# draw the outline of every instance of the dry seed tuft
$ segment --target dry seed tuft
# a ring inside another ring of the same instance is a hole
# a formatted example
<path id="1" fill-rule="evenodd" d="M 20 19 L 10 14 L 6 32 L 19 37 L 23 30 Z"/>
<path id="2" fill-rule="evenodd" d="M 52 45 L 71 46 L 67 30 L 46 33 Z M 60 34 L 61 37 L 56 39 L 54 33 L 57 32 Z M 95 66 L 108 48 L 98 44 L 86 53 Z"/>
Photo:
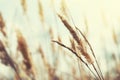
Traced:
<path id="1" fill-rule="evenodd" d="M 5 37 L 6 35 L 6 33 L 4 29 L 5 27 L 5 23 L 3 19 L 1 12 L 0 14 L 0 30 Z"/>
<path id="2" fill-rule="evenodd" d="M 81 38 L 80 40 L 77 34 L 72 27 L 62 16 L 58 14 L 58 16 L 61 20 L 67 29 L 68 29 L 72 36 L 78 44 L 78 45 L 82 46 Z"/>
<path id="3" fill-rule="evenodd" d="M 91 65 L 93 62 L 93 61 L 90 56 L 86 51 L 82 41 L 78 36 L 76 32 L 72 27 L 62 16 L 58 14 L 59 17 L 65 26 L 69 31 L 71 34 L 73 38 L 73 40 L 74 38 L 77 43 L 79 47 L 77 48 L 79 48 L 78 51 L 79 49 L 82 54 Z"/>
<path id="4" fill-rule="evenodd" d="M 43 24 L 44 21 L 44 14 L 42 4 L 40 0 L 38 2 L 38 6 L 40 19 Z"/>
<path id="5" fill-rule="evenodd" d="M 117 43 L 118 45 L 117 36 L 114 29 L 113 28 L 112 35 L 113 39 L 115 44 L 117 45 Z"/>
<path id="6" fill-rule="evenodd" d="M 0 12 L 0 30 L 4 28 L 5 26 L 5 24 L 3 20 L 2 14 Z"/>
<path id="7" fill-rule="evenodd" d="M 66 16 L 69 20 L 69 18 L 66 7 L 67 7 L 65 1 L 66 0 L 61 0 L 61 8 L 60 8 L 63 15 L 65 15 L 65 18 Z"/>
<path id="8" fill-rule="evenodd" d="M 83 55 L 90 64 L 93 64 L 94 62 L 88 53 L 82 49 L 78 46 L 77 48 L 81 51 L 81 53 L 85 54 Z"/>
<path id="9" fill-rule="evenodd" d="M 78 55 L 76 51 L 75 51 L 63 44 L 57 41 L 53 41 L 55 40 L 52 41 L 63 47 L 67 49 L 73 53 L 79 60 L 80 58 L 80 61 L 86 65 L 86 66 L 95 77 L 97 78 L 93 71 L 92 71 L 88 65 L 81 57 L 81 56 Z"/>
<path id="10" fill-rule="evenodd" d="M 26 0 L 21 0 L 22 10 L 23 8 L 24 13 L 26 13 L 27 9 Z"/>
<path id="11" fill-rule="evenodd" d="M 19 73 L 19 71 L 16 65 L 16 64 L 8 54 L 2 41 L 0 39 L 0 58 L 2 63 L 7 66 L 9 65 L 12 69 L 13 68 L 16 73 L 16 78 L 17 76 L 18 80 L 21 80 Z"/>
<path id="12" fill-rule="evenodd" d="M 29 52 L 27 44 L 25 39 L 20 31 L 17 31 L 17 41 L 18 43 L 17 50 L 20 51 L 22 55 L 24 60 L 23 59 L 23 63 L 25 66 L 25 73 L 29 76 L 31 77 L 32 74 L 32 78 L 35 78 L 35 72 L 32 60 L 30 52 Z"/>
<path id="13" fill-rule="evenodd" d="M 75 43 L 73 39 L 70 38 L 71 48 L 76 51 Z"/>

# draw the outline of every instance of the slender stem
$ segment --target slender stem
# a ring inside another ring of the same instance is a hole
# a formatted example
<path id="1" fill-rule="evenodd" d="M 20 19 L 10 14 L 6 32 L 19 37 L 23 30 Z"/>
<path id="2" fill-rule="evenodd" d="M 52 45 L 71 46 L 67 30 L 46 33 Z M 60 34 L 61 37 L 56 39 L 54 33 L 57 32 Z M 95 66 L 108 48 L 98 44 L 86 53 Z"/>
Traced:
<path id="1" fill-rule="evenodd" d="M 92 65 L 98 76 L 100 80 L 101 80 L 101 78 L 94 64 L 92 64 Z"/>
<path id="2" fill-rule="evenodd" d="M 80 33 L 88 44 L 90 48 L 90 50 L 91 50 L 96 62 L 98 68 L 100 72 L 102 79 L 104 80 L 104 78 L 101 70 L 97 60 L 93 50 L 92 47 L 84 35 L 76 26 L 71 14 L 69 13 L 71 13 L 68 7 L 67 7 L 69 14 L 71 18 L 73 24 L 77 30 L 79 30 Z"/>
<path id="3" fill-rule="evenodd" d="M 101 70 L 97 60 L 94 52 L 92 48 L 92 47 L 89 42 L 81 31 L 81 30 L 76 27 L 76 28 L 80 33 L 83 37 L 87 43 L 95 59 L 96 63 L 101 75 L 102 79 L 104 80 L 104 78 Z"/>
<path id="4" fill-rule="evenodd" d="M 97 78 L 97 77 L 88 65 L 76 52 L 70 48 L 63 44 L 57 41 L 53 41 L 55 40 L 52 41 L 67 49 L 72 52 L 72 53 L 76 55 L 76 57 L 78 57 L 87 67 L 93 75 Z"/>

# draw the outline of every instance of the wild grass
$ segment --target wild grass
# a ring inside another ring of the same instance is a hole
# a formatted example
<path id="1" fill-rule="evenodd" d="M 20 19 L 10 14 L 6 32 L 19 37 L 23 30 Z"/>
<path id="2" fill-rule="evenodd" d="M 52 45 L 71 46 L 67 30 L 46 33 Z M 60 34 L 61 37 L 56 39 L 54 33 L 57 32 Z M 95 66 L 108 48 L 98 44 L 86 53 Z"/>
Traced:
<path id="1" fill-rule="evenodd" d="M 17 40 L 18 46 L 17 47 L 17 51 L 21 52 L 21 53 L 23 57 L 23 65 L 25 66 L 24 69 L 25 73 L 33 80 L 35 80 L 35 70 L 32 60 L 31 54 L 29 50 L 26 42 L 24 38 L 25 37 L 23 37 L 21 32 L 17 30 L 16 33 L 17 31 Z"/>
<path id="2" fill-rule="evenodd" d="M 59 80 L 119 80 L 120 78 L 120 68 L 119 70 L 120 64 L 120 60 L 119 53 L 117 56 L 114 51 L 110 54 L 106 54 L 109 52 L 105 52 L 105 50 L 102 51 L 106 53 L 105 54 L 106 66 L 109 67 L 109 66 L 113 61 L 114 67 L 111 68 L 113 69 L 107 69 L 107 73 L 103 73 L 103 71 L 101 67 L 102 63 L 99 59 L 92 46 L 93 44 L 90 43 L 88 38 L 89 36 L 89 27 L 86 16 L 84 17 L 85 19 L 86 32 L 84 32 L 79 28 L 77 27 L 71 14 L 69 10 L 70 10 L 65 1 L 66 0 L 61 0 L 60 7 L 61 12 L 60 13 L 56 13 L 54 1 L 50 0 L 53 5 L 53 11 L 55 19 L 56 26 L 54 27 L 61 27 L 58 23 L 63 24 L 62 27 L 67 29 L 68 33 L 63 35 L 60 34 L 63 32 L 59 32 L 58 31 L 56 35 L 55 30 L 53 27 L 49 27 L 53 24 L 47 24 L 44 11 L 44 6 L 43 8 L 42 0 L 37 0 L 38 10 L 37 14 L 39 15 L 40 23 L 42 23 L 42 27 L 40 27 L 41 31 L 45 32 L 46 34 L 42 36 L 42 39 L 47 36 L 45 39 L 46 43 L 39 42 L 36 44 L 40 45 L 36 47 L 29 45 L 29 39 L 26 39 L 26 34 L 19 29 L 21 28 L 13 28 L 12 31 L 15 35 L 14 38 L 17 39 L 13 42 L 17 43 L 15 49 L 15 54 L 17 57 L 12 56 L 13 53 L 11 49 L 11 45 L 15 45 L 14 43 L 10 45 L 9 42 L 9 38 L 13 38 L 11 33 L 10 37 L 7 31 L 8 27 L 6 27 L 6 20 L 5 22 L 4 17 L 1 12 L 0 15 L 0 60 L 1 64 L 7 67 L 9 67 L 14 71 L 13 76 L 12 78 L 7 80 Z M 112 38 L 114 43 L 117 48 L 118 51 L 115 52 L 119 52 L 119 37 L 114 29 L 111 33 Z M 27 16 L 28 8 L 27 4 L 27 0 L 21 0 L 21 6 L 23 11 L 25 15 L 23 16 Z M 69 34 L 70 32 L 70 36 L 68 36 L 68 42 L 65 42 L 63 38 L 64 36 L 65 35 Z M 4 79 L 6 78 L 0 75 L 0 80 Z M 32 32 L 28 34 L 34 38 L 35 37 L 31 35 L 32 33 Z M 31 47 L 35 50 L 32 53 Z M 33 38 L 32 40 L 35 45 L 35 42 Z M 27 29 L 31 28 L 29 25 Z M 46 24 L 48 28 L 43 28 L 46 27 Z M 72 21 L 72 24 L 69 22 Z M 46 39 L 49 39 L 49 41 L 47 40 Z M 110 56 L 111 58 L 107 57 Z M 39 37 L 41 37 L 40 34 Z"/>

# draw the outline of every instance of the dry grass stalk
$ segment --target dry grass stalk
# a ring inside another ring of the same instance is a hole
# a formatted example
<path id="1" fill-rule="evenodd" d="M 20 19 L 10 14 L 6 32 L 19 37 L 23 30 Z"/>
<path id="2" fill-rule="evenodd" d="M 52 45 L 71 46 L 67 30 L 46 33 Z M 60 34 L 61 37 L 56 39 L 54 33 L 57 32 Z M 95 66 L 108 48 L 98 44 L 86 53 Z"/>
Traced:
<path id="1" fill-rule="evenodd" d="M 0 12 L 0 30 L 4 28 L 5 26 L 5 24 L 3 20 L 2 14 Z"/>
<path id="2" fill-rule="evenodd" d="M 79 54 L 79 51 L 77 51 L 76 46 L 74 45 L 76 45 L 74 40 L 70 38 L 71 48 L 72 49 L 75 51 L 78 52 L 79 57 L 81 54 Z M 81 65 L 83 64 L 80 64 L 80 61 L 78 57 L 77 62 L 78 60 L 78 65 L 79 71 L 81 75 L 81 79 L 83 80 L 83 70 Z"/>
<path id="3" fill-rule="evenodd" d="M 55 69 L 51 67 L 46 58 L 44 54 L 44 52 L 41 46 L 40 46 L 38 50 L 38 53 L 39 51 L 43 60 L 43 62 L 48 72 L 48 74 L 49 80 L 59 80 L 59 79 L 55 74 L 56 69 L 55 71 Z"/>
<path id="4" fill-rule="evenodd" d="M 80 46 L 83 46 L 81 40 L 81 38 L 80 40 L 76 33 L 73 29 L 71 25 L 63 18 L 64 17 L 58 14 L 58 16 L 61 20 L 67 29 L 68 29 L 72 36 Z"/>
<path id="5" fill-rule="evenodd" d="M 61 42 L 62 42 L 60 35 L 58 35 L 58 41 Z"/>
<path id="6" fill-rule="evenodd" d="M 38 6 L 40 19 L 43 24 L 44 21 L 44 14 L 42 5 L 41 0 L 38 0 Z"/>
<path id="7" fill-rule="evenodd" d="M 5 27 L 5 23 L 3 19 L 1 12 L 0 14 L 0 30 L 5 37 L 6 35 L 6 33 L 4 29 Z"/>
<path id="8" fill-rule="evenodd" d="M 100 68 L 97 60 L 91 45 L 90 44 L 86 38 L 83 34 L 76 26 L 71 15 L 70 16 L 71 18 L 74 26 L 80 33 L 83 37 L 88 45 L 91 51 L 93 56 L 94 56 L 95 60 L 96 63 L 101 75 L 102 79 L 104 80 L 104 77 L 103 76 Z M 79 40 L 78 42 L 79 38 L 78 40 L 77 36 L 74 36 L 78 33 L 74 33 L 76 32 L 72 29 L 70 28 L 72 28 L 68 23 L 62 16 L 58 14 L 59 17 L 63 23 L 67 28 L 69 30 L 73 37 L 76 41 L 78 44 L 79 46 Z M 94 65 L 95 64 L 91 64 L 93 65 L 93 68 L 95 68 Z M 98 75 L 99 77 L 98 71 L 96 71 Z M 101 79 L 100 76 L 99 78 Z M 80 48 L 80 46 L 78 47 Z M 83 49 L 82 51 L 84 51 Z M 69 11 L 69 13 L 70 13 L 70 12 Z M 81 41 L 80 40 L 80 42 L 81 42 Z M 81 50 L 82 49 L 80 49 L 80 50 Z M 87 60 L 88 60 L 88 59 L 87 58 Z M 89 60 L 90 62 L 90 59 Z M 95 70 L 96 70 L 97 69 L 95 69 Z"/>
<path id="9" fill-rule="evenodd" d="M 47 70 L 48 71 L 50 67 L 50 65 L 47 60 L 45 56 L 45 54 L 41 46 L 39 46 L 38 51 L 40 54 L 42 58 L 44 64 Z"/>
<path id="10" fill-rule="evenodd" d="M 100 68 L 97 60 L 94 52 L 92 48 L 92 47 L 87 39 L 81 31 L 81 30 L 76 27 L 76 28 L 83 37 L 88 45 L 91 51 L 93 56 L 95 59 L 95 61 L 100 72 L 102 79 L 103 80 L 104 80 L 104 78 L 102 72 Z M 92 64 L 94 69 L 95 69 L 99 77 L 99 74 L 97 70 L 97 68 L 96 70 L 94 64 Z"/>
<path id="11" fill-rule="evenodd" d="M 81 39 L 80 39 L 75 31 L 72 27 L 62 16 L 58 14 L 59 17 L 67 29 L 68 29 L 72 36 L 78 44 L 80 50 L 82 54 L 91 65 L 93 62 L 93 61 L 90 56 L 91 55 L 87 54 L 88 53 L 84 50 L 85 48 L 83 44 Z"/>
<path id="12" fill-rule="evenodd" d="M 77 49 L 78 48 L 79 51 L 80 49 L 81 53 L 84 53 L 84 56 L 86 59 L 90 64 L 93 64 L 93 61 L 85 50 L 84 52 L 83 49 L 81 49 L 78 45 Z"/>
<path id="13" fill-rule="evenodd" d="M 24 13 L 26 13 L 27 9 L 26 0 L 21 0 L 22 10 L 23 8 Z"/>
<path id="14" fill-rule="evenodd" d="M 86 66 L 95 77 L 97 78 L 93 71 L 92 71 L 86 62 L 79 56 L 77 52 L 63 44 L 57 41 L 53 41 L 55 40 L 52 41 L 67 49 L 73 53 L 79 60 L 80 58 L 80 61 L 86 65 Z"/>
<path id="15" fill-rule="evenodd" d="M 30 77 L 34 79 L 33 80 L 35 79 L 35 68 L 34 68 L 32 60 L 31 55 L 28 49 L 28 47 L 26 41 L 23 36 L 21 32 L 19 31 L 17 31 L 17 41 L 18 43 L 17 50 L 20 51 L 22 55 L 24 60 L 23 61 L 24 66 L 25 64 L 25 69 L 24 69 L 26 74 Z"/>
<path id="16" fill-rule="evenodd" d="M 52 41 L 54 37 L 52 28 L 49 29 L 50 38 Z M 54 54 L 55 50 L 55 46 L 52 42 L 51 44 L 52 51 Z"/>
<path id="17" fill-rule="evenodd" d="M 71 48 L 72 49 L 77 52 L 78 55 L 81 56 L 81 53 L 76 49 L 76 45 L 74 40 L 70 38 Z M 82 73 L 83 70 L 81 70 L 80 62 L 82 62 L 78 59 L 80 58 L 77 58 L 78 63 L 77 61 L 78 65 L 80 75 L 81 73 L 81 77 L 82 79 L 82 75 L 83 71 Z"/>
<path id="18" fill-rule="evenodd" d="M 113 28 L 112 35 L 113 39 L 115 44 L 118 45 L 117 35 L 116 34 L 114 29 Z"/>
<path id="19" fill-rule="evenodd" d="M 8 54 L 2 41 L 0 39 L 0 58 L 3 64 L 7 66 L 9 65 L 12 69 L 13 68 L 16 73 L 17 80 L 21 80 L 18 69 L 16 64 Z"/>
<path id="20" fill-rule="evenodd" d="M 91 59 L 90 55 L 87 53 L 87 51 L 85 50 L 85 48 L 81 39 L 78 37 L 77 32 L 73 29 L 72 26 L 67 22 L 67 20 L 65 20 L 65 18 L 62 16 L 58 14 L 58 17 L 59 17 L 65 26 L 69 31 L 71 33 L 72 37 L 74 38 L 78 45 L 78 48 L 82 54 L 90 64 L 92 64 L 93 67 L 96 72 L 100 80 L 102 79 L 102 80 L 104 80 L 103 76 L 101 71 L 96 58 L 95 55 L 91 46 L 85 36 L 83 34 L 75 25 L 75 23 L 74 25 L 77 30 L 79 30 L 80 34 L 81 34 L 90 48 L 90 50 L 91 50 L 92 54 L 94 57 L 96 62 L 99 70 L 100 72 L 100 74 L 99 73 L 96 68 L 95 65 L 94 65 L 93 60 Z M 73 23 L 74 23 L 74 22 Z M 101 75 L 101 76 L 100 75 Z"/>
<path id="21" fill-rule="evenodd" d="M 75 52 L 76 50 L 75 43 L 73 39 L 70 38 L 71 47 Z"/>
<path id="22" fill-rule="evenodd" d="M 65 1 L 66 0 L 61 0 L 61 11 L 64 16 L 65 14 L 65 18 L 66 16 L 69 20 L 69 15 L 68 17 L 66 6 L 67 8 Z"/>
<path id="23" fill-rule="evenodd" d="M 55 71 L 56 73 L 56 69 L 52 68 L 49 68 L 48 72 L 49 74 L 49 80 L 59 80 L 59 78 L 60 77 L 56 76 Z"/>
<path id="24" fill-rule="evenodd" d="M 62 42 L 60 35 L 59 34 L 57 38 L 59 42 Z M 63 51 L 61 47 L 59 45 L 58 50 L 59 52 L 59 50 Z"/>
<path id="25" fill-rule="evenodd" d="M 50 65 L 47 60 L 44 54 L 45 54 L 41 46 L 39 46 L 38 52 L 39 52 L 43 60 L 44 64 L 45 65 L 47 69 L 51 66 Z"/>
<path id="26" fill-rule="evenodd" d="M 112 59 L 114 60 L 116 67 L 117 70 L 117 64 L 118 66 L 119 62 L 117 62 L 117 58 L 115 54 L 116 53 L 112 53 Z"/>
<path id="27" fill-rule="evenodd" d="M 42 48 L 40 45 L 38 51 L 39 52 L 43 60 L 44 64 L 44 65 L 48 67 L 49 64 L 46 59 Z"/>

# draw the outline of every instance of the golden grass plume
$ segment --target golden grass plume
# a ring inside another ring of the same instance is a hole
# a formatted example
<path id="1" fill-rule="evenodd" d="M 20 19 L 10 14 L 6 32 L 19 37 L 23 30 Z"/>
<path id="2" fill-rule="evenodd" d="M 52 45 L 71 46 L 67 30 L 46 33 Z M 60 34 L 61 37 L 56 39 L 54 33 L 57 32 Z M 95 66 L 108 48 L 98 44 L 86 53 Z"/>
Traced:
<path id="1" fill-rule="evenodd" d="M 5 27 L 5 23 L 3 19 L 1 12 L 0 14 L 0 30 L 4 36 L 6 36 Z"/>
<path id="2" fill-rule="evenodd" d="M 18 43 L 17 50 L 20 51 L 23 57 L 23 64 L 25 65 L 25 69 L 24 69 L 26 74 L 27 74 L 30 78 L 32 74 L 32 78 L 36 79 L 35 78 L 35 68 L 33 64 L 32 57 L 31 59 L 31 54 L 29 50 L 25 39 L 22 34 L 19 30 L 15 31 L 17 32 L 17 41 Z"/>
<path id="3" fill-rule="evenodd" d="M 2 41 L 0 39 L 0 57 L 1 61 L 4 65 L 9 66 L 12 68 L 14 69 L 12 70 L 14 70 L 16 74 L 17 80 L 21 80 L 21 78 L 19 74 L 19 69 L 18 71 L 17 65 L 12 59 L 7 52 L 4 45 Z"/>

